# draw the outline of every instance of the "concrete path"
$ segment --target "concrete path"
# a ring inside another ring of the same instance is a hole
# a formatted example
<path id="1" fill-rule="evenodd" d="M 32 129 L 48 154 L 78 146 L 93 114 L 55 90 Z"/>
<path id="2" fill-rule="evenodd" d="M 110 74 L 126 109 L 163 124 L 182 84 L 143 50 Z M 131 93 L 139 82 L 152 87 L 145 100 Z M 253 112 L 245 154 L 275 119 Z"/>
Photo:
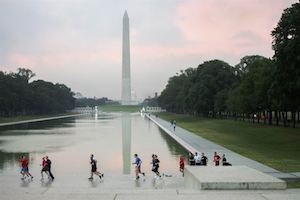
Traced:
<path id="1" fill-rule="evenodd" d="M 36 119 L 26 120 L 11 122 L 4 123 L 0 123 L 0 127 L 3 126 L 16 125 L 20 124 L 36 122 L 45 121 L 60 119 L 72 117 L 83 116 L 81 115 L 85 115 L 88 113 L 83 113 L 79 114 L 75 114 L 67 115 L 52 117 L 40 118 Z"/>
<path id="2" fill-rule="evenodd" d="M 164 120 L 153 115 L 145 115 L 155 123 L 167 133 L 177 141 L 188 150 L 192 152 L 196 152 L 205 153 L 209 160 L 208 165 L 213 165 L 212 161 L 213 159 L 213 154 L 215 151 L 219 153 L 219 155 L 225 154 L 228 161 L 234 165 L 244 165 L 262 172 L 273 176 L 279 178 L 286 180 L 295 179 L 300 179 L 300 173 L 282 173 L 277 170 L 250 159 L 234 152 L 222 146 L 212 142 L 197 135 L 178 126 L 176 127 L 175 132 L 170 123 Z"/>
<path id="3" fill-rule="evenodd" d="M 27 200 L 39 200 L 43 199 L 48 200 L 64 200 L 68 199 L 73 200 L 83 200 L 87 199 L 92 200 L 101 199 L 106 200 L 135 200 L 140 199 L 147 200 L 160 199 L 169 200 L 173 199 L 177 200 L 200 200 L 204 199 L 225 200 L 283 200 L 281 199 L 298 200 L 300 197 L 300 189 L 292 189 L 276 191 L 272 190 L 234 191 L 236 190 L 224 191 L 218 191 L 214 190 L 204 191 L 187 189 L 178 185 L 177 181 L 181 182 L 184 179 L 179 179 L 179 177 L 165 178 L 165 181 L 161 187 L 153 187 L 152 177 L 147 177 L 138 181 L 135 180 L 134 175 L 114 176 L 105 176 L 103 180 L 96 179 L 92 182 L 87 180 L 87 177 L 79 175 L 80 176 L 72 177 L 63 180 L 59 179 L 50 182 L 46 180 L 41 182 L 36 176 L 33 181 L 21 181 L 20 179 L 13 178 L 10 176 L 1 176 L 0 197 L 1 200 L 14 200 L 18 199 Z"/>

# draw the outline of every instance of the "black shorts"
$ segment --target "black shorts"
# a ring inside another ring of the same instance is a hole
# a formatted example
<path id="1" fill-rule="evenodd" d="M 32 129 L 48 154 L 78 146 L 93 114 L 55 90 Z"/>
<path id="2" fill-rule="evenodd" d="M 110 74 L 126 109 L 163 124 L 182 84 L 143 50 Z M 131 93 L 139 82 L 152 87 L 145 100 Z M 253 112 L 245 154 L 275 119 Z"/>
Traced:
<path id="1" fill-rule="evenodd" d="M 97 170 L 97 168 L 93 166 L 91 169 L 91 172 L 96 172 Z"/>
<path id="2" fill-rule="evenodd" d="M 153 167 L 152 170 L 154 172 L 158 172 L 158 167 Z"/>

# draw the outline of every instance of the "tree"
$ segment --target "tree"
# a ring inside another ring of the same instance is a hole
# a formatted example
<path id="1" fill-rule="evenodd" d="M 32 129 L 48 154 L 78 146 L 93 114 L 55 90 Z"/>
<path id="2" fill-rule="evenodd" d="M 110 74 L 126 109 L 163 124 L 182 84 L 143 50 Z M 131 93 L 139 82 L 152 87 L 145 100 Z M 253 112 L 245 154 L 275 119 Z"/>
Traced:
<path id="1" fill-rule="evenodd" d="M 280 95 L 279 102 L 280 107 L 284 111 L 292 111 L 292 118 L 294 128 L 295 126 L 295 113 L 298 109 L 299 112 L 300 92 L 300 3 L 295 3 L 289 8 L 285 9 L 277 26 L 272 32 L 273 40 L 273 44 L 272 46 L 275 52 L 274 59 L 277 64 L 275 85 Z"/>
<path id="2" fill-rule="evenodd" d="M 35 75 L 30 69 L 22 68 L 18 68 L 18 73 L 17 71 L 16 76 L 21 78 L 24 79 L 28 84 L 28 82 L 31 78 L 35 76 Z"/>
<path id="3" fill-rule="evenodd" d="M 189 68 L 179 74 L 170 78 L 166 87 L 161 94 L 158 100 L 160 105 L 168 110 L 173 112 L 199 114 L 206 116 L 210 115 L 215 116 L 216 112 L 221 113 L 226 110 L 226 101 L 229 90 L 233 88 L 237 81 L 237 77 L 235 76 L 233 67 L 223 61 L 217 60 L 211 60 L 199 65 L 197 69 Z"/>
<path id="4" fill-rule="evenodd" d="M 177 74 L 177 75 L 170 78 L 166 87 L 162 92 L 158 99 L 158 103 L 163 107 L 170 111 L 184 113 L 188 111 L 189 110 L 187 106 L 187 95 L 188 91 L 192 84 L 190 79 L 195 72 L 195 70 L 191 68 L 189 68 L 184 71 L 182 70 L 180 74 Z"/>
<path id="5" fill-rule="evenodd" d="M 35 75 L 30 69 L 19 68 L 17 73 L 7 73 L 0 71 L 0 116 L 9 116 L 20 115 L 37 114 L 60 113 L 73 108 L 74 106 L 75 99 L 73 98 L 73 94 L 70 88 L 62 84 L 54 84 L 50 82 L 47 82 L 40 80 L 29 83 L 29 80 Z"/>

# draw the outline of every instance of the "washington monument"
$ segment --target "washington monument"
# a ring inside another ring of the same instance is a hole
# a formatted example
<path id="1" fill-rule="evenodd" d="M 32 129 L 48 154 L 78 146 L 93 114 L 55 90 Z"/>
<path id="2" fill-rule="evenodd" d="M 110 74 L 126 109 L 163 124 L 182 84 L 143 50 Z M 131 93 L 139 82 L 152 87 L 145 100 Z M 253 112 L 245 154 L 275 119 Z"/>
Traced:
<path id="1" fill-rule="evenodd" d="M 122 105 L 131 105 L 131 86 L 130 67 L 130 50 L 129 31 L 129 18 L 126 10 L 123 17 L 123 39 L 122 58 L 122 101 Z"/>

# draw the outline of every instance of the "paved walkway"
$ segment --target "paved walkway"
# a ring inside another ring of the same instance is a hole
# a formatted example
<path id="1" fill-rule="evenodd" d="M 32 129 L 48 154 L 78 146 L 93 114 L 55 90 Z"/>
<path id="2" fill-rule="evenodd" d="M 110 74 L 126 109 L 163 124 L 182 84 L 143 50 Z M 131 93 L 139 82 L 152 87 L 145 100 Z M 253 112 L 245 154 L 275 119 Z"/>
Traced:
<path id="1" fill-rule="evenodd" d="M 36 176 L 33 181 L 20 181 L 20 179 L 15 179 L 9 176 L 1 176 L 1 182 L 3 183 L 0 188 L 1 200 L 14 200 L 18 199 L 27 200 L 64 200 L 68 199 L 73 200 L 83 200 L 87 199 L 92 200 L 100 199 L 107 200 L 136 200 L 140 199 L 147 200 L 161 199 L 168 200 L 200 200 L 204 199 L 225 200 L 283 200 L 281 199 L 298 200 L 300 197 L 300 189 L 276 190 L 257 190 L 247 191 L 243 190 L 238 191 L 234 190 L 221 191 L 211 190 L 192 190 L 176 186 L 178 185 L 171 186 L 175 180 L 172 178 L 165 178 L 165 183 L 163 187 L 157 187 L 157 189 L 151 186 L 152 182 L 151 178 L 146 176 L 146 180 L 142 180 L 136 181 L 134 175 L 113 177 L 108 175 L 104 177 L 104 179 L 100 181 L 96 178 L 93 182 L 87 180 L 85 175 L 77 177 L 78 181 L 72 181 L 69 179 L 60 180 L 58 179 L 52 182 L 45 181 L 41 183 Z"/>
<path id="2" fill-rule="evenodd" d="M 26 120 L 11 122 L 4 123 L 0 123 L 0 127 L 3 126 L 15 125 L 20 124 L 36 122 L 45 121 L 60 119 L 66 118 L 79 116 L 88 114 L 86 113 L 83 113 L 79 114 L 75 114 L 67 115 L 52 117 L 40 118 L 36 119 Z"/>
<path id="3" fill-rule="evenodd" d="M 213 154 L 216 150 L 220 155 L 225 154 L 228 161 L 234 165 L 245 165 L 251 168 L 255 169 L 273 176 L 279 178 L 286 180 L 293 179 L 300 179 L 300 173 L 283 173 L 277 170 L 250 159 L 234 152 L 222 146 L 212 142 L 197 135 L 191 132 L 177 126 L 174 132 L 173 127 L 169 124 L 171 123 L 164 120 L 153 115 L 145 115 L 155 123 L 161 128 L 189 151 L 192 152 L 200 152 L 200 153 L 204 152 L 209 159 L 209 165 L 213 165 L 212 160 Z"/>

